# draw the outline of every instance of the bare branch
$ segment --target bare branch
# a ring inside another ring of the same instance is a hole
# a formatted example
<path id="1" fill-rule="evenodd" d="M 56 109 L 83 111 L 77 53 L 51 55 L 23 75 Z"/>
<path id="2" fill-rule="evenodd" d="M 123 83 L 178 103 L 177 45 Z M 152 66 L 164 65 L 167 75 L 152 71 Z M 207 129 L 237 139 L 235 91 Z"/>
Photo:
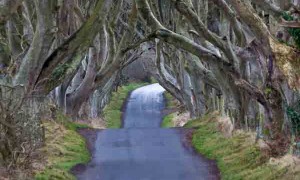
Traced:
<path id="1" fill-rule="evenodd" d="M 281 21 L 280 26 L 291 28 L 300 28 L 300 22 L 298 21 L 287 21 L 282 18 L 281 17 Z"/>
<path id="2" fill-rule="evenodd" d="M 250 0 L 254 3 L 257 4 L 260 8 L 269 13 L 278 18 L 279 17 L 282 15 L 283 11 L 282 9 L 275 4 L 270 0 Z"/>

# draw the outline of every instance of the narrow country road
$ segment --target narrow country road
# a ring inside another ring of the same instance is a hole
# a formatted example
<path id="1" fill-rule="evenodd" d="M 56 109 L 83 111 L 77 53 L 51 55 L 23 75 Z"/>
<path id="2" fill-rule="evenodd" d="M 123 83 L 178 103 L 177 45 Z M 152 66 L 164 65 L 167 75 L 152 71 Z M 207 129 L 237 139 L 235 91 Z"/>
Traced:
<path id="1" fill-rule="evenodd" d="M 164 103 L 163 94 L 164 90 L 159 84 L 152 84 L 138 89 L 132 92 L 127 104 L 124 116 L 124 123 L 122 129 L 110 129 L 99 131 L 97 133 L 91 161 L 82 171 L 75 174 L 79 180 L 212 180 L 219 179 L 219 173 L 214 162 L 198 155 L 194 151 L 185 140 L 185 135 L 188 130 L 176 128 L 172 129 L 163 129 L 159 127 L 162 120 L 161 112 L 164 107 Z"/>

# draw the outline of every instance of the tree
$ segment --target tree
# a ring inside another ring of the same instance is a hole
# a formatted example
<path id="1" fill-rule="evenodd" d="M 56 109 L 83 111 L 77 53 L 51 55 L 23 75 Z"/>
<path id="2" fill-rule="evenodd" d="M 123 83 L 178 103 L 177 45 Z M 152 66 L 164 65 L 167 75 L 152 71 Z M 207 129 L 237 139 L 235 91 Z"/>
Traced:
<path id="1" fill-rule="evenodd" d="M 84 1 L 78 2 L 74 0 L 57 1 L 41 0 L 32 1 L 25 0 L 13 5 L 8 1 L 4 3 L 9 9 L 10 14 L 2 13 L 6 15 L 1 21 L 6 25 L 2 27 L 1 40 L 1 54 L 3 62 L 1 60 L 1 91 L 7 87 L 15 88 L 22 86 L 22 91 L 15 91 L 19 93 L 11 97 L 4 93 L 1 95 L 11 101 L 15 98 L 20 102 L 20 109 L 27 104 L 23 101 L 35 96 L 41 96 L 47 99 L 46 95 L 59 86 L 61 91 L 58 97 L 62 108 L 69 114 L 76 118 L 81 105 L 91 97 L 95 90 L 100 89 L 105 96 L 113 86 L 113 83 L 121 69 L 129 63 L 135 60 L 139 53 L 133 53 L 130 48 L 125 50 L 125 46 L 129 40 L 133 39 L 135 33 L 134 28 L 136 23 L 137 12 L 134 5 L 127 2 L 123 4 L 123 1 Z M 15 143 L 10 149 L 9 155 L 5 152 L 0 150 L 8 156 L 7 161 L 11 159 L 15 152 L 21 152 L 22 147 L 20 146 L 25 139 L 20 139 L 20 143 Z M 18 120 L 13 120 L 5 118 L 0 124 L 1 128 L 8 124 L 12 127 L 16 127 Z M 3 134 L 3 138 L 12 142 L 19 132 L 14 131 L 10 131 L 12 135 Z M 126 23 L 121 26 L 118 18 L 123 18 Z M 127 10 L 131 8 L 131 12 L 120 13 L 123 8 Z M 84 76 L 78 79 L 82 74 L 77 70 L 84 69 Z M 76 85 L 70 86 L 70 83 L 76 81 L 76 77 L 78 81 Z M 34 119 L 39 127 L 40 123 L 40 119 Z M 11 108 L 8 114 L 15 113 Z M 108 12 L 113 12 L 112 16 L 108 16 Z M 23 128 L 22 133 L 29 131 Z M 72 90 L 67 94 L 67 88 Z M 118 6 L 111 6 L 114 2 Z"/>
<path id="2" fill-rule="evenodd" d="M 297 35 L 293 34 L 291 39 L 284 27 L 298 28 L 299 14 L 299 1 L 290 1 L 278 0 L 274 3 L 269 0 L 256 1 L 246 0 L 157 0 L 153 1 L 143 0 L 41 0 L 3 0 L 0 4 L 0 85 L 3 98 L 13 102 L 15 98 L 21 103 L 19 109 L 24 109 L 28 98 L 39 96 L 48 99 L 50 94 L 58 104 L 59 108 L 74 118 L 78 118 L 81 110 L 87 104 L 94 105 L 88 108 L 94 116 L 100 114 L 94 110 L 106 102 L 123 68 L 138 59 L 149 59 L 143 62 L 144 68 L 157 79 L 159 83 L 183 104 L 193 117 L 198 117 L 208 112 L 218 110 L 224 115 L 230 116 L 236 128 L 258 129 L 258 134 L 273 142 L 280 138 L 286 140 L 285 136 L 291 125 L 286 117 L 285 107 L 294 104 L 297 100 L 300 86 L 299 77 L 299 50 L 293 47 L 297 42 Z M 14 128 L 18 120 L 9 121 L 6 117 L 0 123 L 0 128 L 6 127 L 9 122 Z M 10 156 L 15 151 L 21 151 L 22 138 L 12 149 Z M 17 89 L 12 97 L 4 89 Z M 5 108 L 1 111 L 11 114 L 16 110 Z M 19 125 L 21 131 L 27 131 Z M 39 123 L 38 117 L 33 119 Z M 12 129 L 11 134 L 17 134 Z M 14 139 L 11 135 L 8 140 Z M 285 44 L 279 41 L 287 41 Z M 20 91 L 17 87 L 23 87 Z"/>
<path id="3" fill-rule="evenodd" d="M 288 73 L 282 70 L 285 63 L 292 63 L 292 57 L 296 57 L 297 51 L 296 49 L 279 43 L 271 33 L 266 23 L 258 14 L 259 10 L 254 9 L 251 1 L 247 0 L 240 1 L 236 0 L 215 0 L 211 2 L 215 5 L 224 16 L 230 27 L 225 36 L 208 28 L 203 21 L 203 17 L 197 10 L 201 5 L 195 1 L 179 0 L 173 0 L 171 5 L 177 9 L 178 16 L 184 17 L 185 21 L 177 23 L 175 21 L 171 30 L 167 28 L 169 22 L 162 17 L 163 15 L 146 0 L 136 0 L 138 10 L 146 24 L 151 30 L 152 37 L 171 45 L 197 56 L 197 58 L 189 58 L 185 57 L 195 68 L 195 62 L 205 64 L 204 68 L 199 68 L 192 70 L 190 76 L 197 76 L 193 71 L 198 73 L 205 72 L 203 79 L 211 81 L 210 85 L 220 91 L 225 99 L 227 106 L 232 103 L 238 114 L 235 118 L 237 127 L 241 126 L 241 122 L 245 117 L 249 107 L 250 99 L 254 100 L 264 107 L 266 119 L 264 124 L 265 134 L 268 138 L 275 140 L 279 137 L 283 137 L 285 113 L 284 106 L 286 102 L 286 95 L 290 93 L 298 93 L 292 90 L 300 87 L 294 83 L 289 82 L 290 87 L 283 92 L 282 91 L 289 76 L 298 77 L 300 76 L 292 73 L 296 70 L 290 70 L 290 75 L 283 77 Z M 279 14 L 283 12 L 281 8 L 269 1 L 263 1 L 258 3 L 254 2 L 257 6 L 262 8 L 271 13 L 273 18 L 280 18 Z M 283 64 L 282 59 L 286 51 L 290 53 L 285 59 Z M 197 84 L 198 78 L 191 78 L 197 80 L 191 84 Z M 171 17 L 167 17 L 174 19 L 174 11 Z M 293 98 L 288 101 L 294 101 Z M 160 51 L 159 47 L 156 51 Z M 251 74 L 255 72 L 259 74 Z"/>

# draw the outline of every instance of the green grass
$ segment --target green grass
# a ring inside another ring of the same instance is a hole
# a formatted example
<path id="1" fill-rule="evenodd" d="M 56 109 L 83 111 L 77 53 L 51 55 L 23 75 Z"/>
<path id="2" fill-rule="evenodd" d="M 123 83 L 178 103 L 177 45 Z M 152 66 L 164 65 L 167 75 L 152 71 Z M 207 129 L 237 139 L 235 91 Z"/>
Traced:
<path id="1" fill-rule="evenodd" d="M 41 151 L 46 159 L 46 166 L 44 170 L 36 174 L 35 177 L 36 180 L 72 180 L 76 178 L 71 174 L 69 172 L 71 168 L 78 164 L 87 163 L 90 159 L 90 153 L 86 147 L 86 143 L 84 138 L 75 131 L 79 128 L 84 128 L 88 126 L 82 124 L 78 124 L 73 122 L 69 122 L 62 114 L 58 114 L 57 119 L 59 122 L 47 121 L 42 124 L 45 128 L 46 135 L 45 146 Z"/>
<path id="2" fill-rule="evenodd" d="M 196 150 L 207 157 L 216 160 L 219 168 L 221 172 L 222 179 L 227 180 L 253 180 L 262 179 L 266 180 L 281 179 L 286 172 L 286 168 L 280 168 L 276 166 L 268 164 L 268 158 L 263 156 L 260 151 L 251 140 L 250 134 L 244 133 L 235 134 L 232 138 L 226 138 L 217 130 L 217 126 L 214 120 L 217 115 L 207 115 L 200 119 L 190 121 L 185 127 L 192 128 L 197 128 L 193 136 L 192 142 Z"/>
<path id="3" fill-rule="evenodd" d="M 162 122 L 161 125 L 162 128 L 169 128 L 174 127 L 173 118 L 174 120 L 175 114 L 176 113 L 172 113 L 170 114 L 169 114 L 165 116 L 164 117 Z M 169 109 L 176 108 L 176 100 L 170 93 L 166 91 L 164 94 L 164 96 L 166 100 L 166 109 Z"/>
<path id="4" fill-rule="evenodd" d="M 172 113 L 173 114 L 166 115 L 163 119 L 161 126 L 161 127 L 165 128 L 169 128 L 174 127 L 173 118 L 174 118 L 174 114 Z"/>
<path id="5" fill-rule="evenodd" d="M 108 105 L 105 107 L 104 112 L 104 118 L 106 123 L 106 127 L 109 128 L 121 128 L 122 122 L 121 124 L 122 109 L 124 102 L 125 104 L 126 99 L 131 91 L 148 84 L 146 83 L 130 83 L 130 84 L 120 87 L 117 92 L 113 92 L 112 95 L 111 99 Z"/>
<path id="6" fill-rule="evenodd" d="M 75 131 L 82 128 L 91 128 L 88 125 L 74 122 L 72 122 L 70 118 L 65 115 L 61 112 L 57 112 L 59 113 L 56 113 L 56 118 L 55 122 L 62 124 L 65 128 L 71 130 Z"/>

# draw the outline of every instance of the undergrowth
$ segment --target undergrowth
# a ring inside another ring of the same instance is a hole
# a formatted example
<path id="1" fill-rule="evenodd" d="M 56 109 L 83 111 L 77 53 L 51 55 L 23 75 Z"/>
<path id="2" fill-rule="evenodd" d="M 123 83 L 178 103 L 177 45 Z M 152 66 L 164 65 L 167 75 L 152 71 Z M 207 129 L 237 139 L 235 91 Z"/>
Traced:
<path id="1" fill-rule="evenodd" d="M 41 150 L 45 157 L 46 162 L 46 166 L 44 170 L 36 174 L 35 177 L 36 180 L 71 180 L 76 178 L 70 173 L 70 169 L 76 165 L 82 163 L 87 163 L 90 159 L 90 155 L 86 147 L 85 139 L 75 131 L 79 128 L 87 128 L 87 125 L 79 124 L 69 121 L 68 118 L 61 113 L 58 113 L 57 117 L 57 121 L 44 121 L 43 125 L 45 129 L 45 135 L 46 137 L 45 142 L 45 146 Z"/>
<path id="2" fill-rule="evenodd" d="M 286 175 L 287 168 L 281 168 L 278 166 L 268 164 L 269 158 L 263 155 L 262 154 L 257 146 L 256 146 L 250 133 L 235 133 L 232 138 L 226 138 L 218 131 L 216 122 L 217 114 L 207 115 L 201 119 L 193 120 L 186 124 L 185 127 L 190 128 L 194 128 L 196 129 L 192 139 L 192 142 L 195 148 L 199 153 L 203 154 L 207 157 L 216 160 L 221 173 L 222 179 L 227 180 L 253 180 L 261 179 L 265 180 L 283 179 L 290 179 L 286 177 L 295 177 Z"/>
<path id="3" fill-rule="evenodd" d="M 130 92 L 140 87 L 147 85 L 147 83 L 130 83 L 127 85 L 123 86 L 119 88 L 117 92 L 113 92 L 112 95 L 111 99 L 108 105 L 105 107 L 104 112 L 104 117 L 107 129 L 108 128 L 121 128 L 122 122 L 121 120 L 122 116 L 122 108 Z"/>

